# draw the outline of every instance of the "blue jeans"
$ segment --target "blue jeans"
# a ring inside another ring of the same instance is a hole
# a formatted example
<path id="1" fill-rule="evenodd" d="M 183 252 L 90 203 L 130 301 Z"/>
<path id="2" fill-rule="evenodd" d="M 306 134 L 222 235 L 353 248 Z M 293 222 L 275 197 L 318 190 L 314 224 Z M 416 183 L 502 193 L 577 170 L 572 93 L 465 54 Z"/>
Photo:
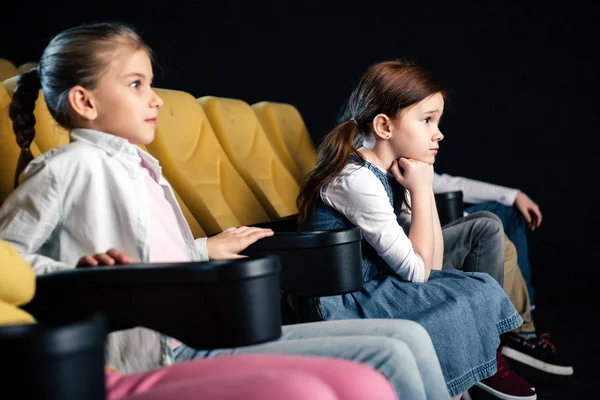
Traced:
<path id="1" fill-rule="evenodd" d="M 524 218 L 520 212 L 515 208 L 511 206 L 505 206 L 496 202 L 485 202 L 468 207 L 464 210 L 469 214 L 478 211 L 489 211 L 497 215 L 502 222 L 506 234 L 516 247 L 519 266 L 528 289 L 531 305 L 535 305 L 534 292 L 531 282 L 531 266 L 529 261 L 527 240 L 526 223 Z"/>
<path id="2" fill-rule="evenodd" d="M 182 344 L 174 352 L 175 360 L 179 362 L 195 359 L 226 355 L 260 353 L 334 357 L 368 364 L 380 372 L 392 383 L 400 399 L 449 399 L 449 394 L 436 353 L 428 333 L 423 327 L 413 321 L 385 319 L 363 319 L 361 320 L 349 320 L 327 321 L 283 326 L 282 336 L 276 341 L 250 346 L 228 349 L 206 350 L 197 350 Z"/>

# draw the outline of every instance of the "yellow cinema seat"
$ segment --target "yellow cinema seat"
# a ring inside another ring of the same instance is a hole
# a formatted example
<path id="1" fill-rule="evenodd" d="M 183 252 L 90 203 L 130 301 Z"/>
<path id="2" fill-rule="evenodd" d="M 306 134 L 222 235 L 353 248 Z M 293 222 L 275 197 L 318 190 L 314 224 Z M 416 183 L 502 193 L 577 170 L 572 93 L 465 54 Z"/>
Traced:
<path id="1" fill-rule="evenodd" d="M 36 284 L 36 279 L 34 271 L 31 267 L 11 245 L 0 239 L 0 326 L 7 325 L 11 325 L 30 324 L 35 322 L 33 317 L 18 307 L 28 303 L 34 296 Z"/>
<path id="2" fill-rule="evenodd" d="M 27 62 L 22 64 L 17 68 L 17 72 L 19 75 L 24 73 L 30 70 L 35 67 L 37 67 L 38 63 L 36 62 Z"/>
<path id="3" fill-rule="evenodd" d="M 236 169 L 246 182 L 272 219 L 276 219 L 297 214 L 296 199 L 300 191 L 300 187 L 294 178 L 276 154 L 260 124 L 258 118 L 250 106 L 245 102 L 240 100 L 207 96 L 198 99 L 204 110 L 224 150 Z"/>
<path id="4" fill-rule="evenodd" d="M 316 150 L 302 117 L 297 108 L 290 104 L 263 101 L 252 105 L 252 107 L 259 119 L 264 130 L 277 153 L 288 169 L 293 174 L 300 186 L 303 186 L 306 176 L 313 170 L 316 165 L 317 159 Z"/>
<path id="5" fill-rule="evenodd" d="M 17 68 L 12 62 L 6 59 L 0 58 L 0 81 L 3 81 L 10 78 L 15 76 L 18 75 Z"/>

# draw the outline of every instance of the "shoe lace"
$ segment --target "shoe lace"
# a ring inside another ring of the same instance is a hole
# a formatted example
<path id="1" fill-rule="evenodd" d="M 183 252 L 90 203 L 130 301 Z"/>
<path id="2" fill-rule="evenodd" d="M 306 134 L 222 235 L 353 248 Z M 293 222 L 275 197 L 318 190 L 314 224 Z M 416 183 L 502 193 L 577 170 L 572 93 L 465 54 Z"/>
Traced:
<path id="1" fill-rule="evenodd" d="M 506 359 L 501 353 L 497 353 L 497 356 L 496 361 L 498 373 L 503 377 L 507 377 L 512 372 L 508 363 Z"/>
<path id="2" fill-rule="evenodd" d="M 554 344 L 550 341 L 551 337 L 552 336 L 548 333 L 543 333 L 538 336 L 538 341 L 542 347 L 547 348 L 549 348 L 552 352 L 553 353 L 557 350 Z"/>

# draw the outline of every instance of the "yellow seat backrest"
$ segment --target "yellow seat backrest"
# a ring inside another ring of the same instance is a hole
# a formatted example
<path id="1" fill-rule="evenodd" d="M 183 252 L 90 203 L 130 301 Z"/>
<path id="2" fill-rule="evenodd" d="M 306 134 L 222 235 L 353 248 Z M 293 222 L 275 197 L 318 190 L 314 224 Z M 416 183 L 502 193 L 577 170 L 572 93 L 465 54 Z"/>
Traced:
<path id="1" fill-rule="evenodd" d="M 271 143 L 286 166 L 294 176 L 299 184 L 303 187 L 306 176 L 315 168 L 317 159 L 316 150 L 302 117 L 297 108 L 290 104 L 262 101 L 251 106 L 257 115 L 261 124 Z"/>
<path id="2" fill-rule="evenodd" d="M 163 99 L 164 103 L 159 112 L 158 123 L 154 141 L 147 145 L 149 152 L 159 160 L 164 169 L 165 176 L 182 198 L 195 218 L 208 234 L 218 233 L 232 226 L 248 225 L 267 221 L 269 216 L 238 173 L 221 147 L 209 122 L 201 107 L 192 95 L 184 92 L 164 89 L 155 89 L 159 96 Z"/>
<path id="3" fill-rule="evenodd" d="M 299 185 L 280 159 L 269 142 L 256 115 L 248 103 L 240 100 L 207 96 L 199 99 L 220 143 L 234 166 L 252 190 L 272 219 L 290 216 L 297 213 L 296 199 L 300 190 Z"/>
<path id="4" fill-rule="evenodd" d="M 0 58 L 0 81 L 3 81 L 10 78 L 15 76 L 18 75 L 17 68 L 11 61 L 6 59 Z"/>
<path id="5" fill-rule="evenodd" d="M 10 99 L 11 98 L 12 98 L 17 83 L 20 76 L 21 75 L 16 75 L 11 78 L 7 79 L 2 82 L 2 85 L 8 94 Z"/>
<path id="6" fill-rule="evenodd" d="M 68 144 L 70 141 L 69 131 L 60 126 L 53 118 L 49 111 L 41 91 L 40 92 L 35 107 L 34 114 L 36 118 L 35 133 L 34 141 L 38 148 L 42 153 L 46 152 L 56 147 Z M 39 154 L 31 152 L 37 157 Z"/>
<path id="7" fill-rule="evenodd" d="M 33 323 L 35 322 L 34 318 L 31 315 L 17 307 L 4 301 L 0 300 L 0 327 L 4 325 L 17 325 Z"/>
<path id="8" fill-rule="evenodd" d="M 17 72 L 19 75 L 24 73 L 30 70 L 38 65 L 38 63 L 36 62 L 27 62 L 22 64 L 17 68 Z"/>
<path id="9" fill-rule="evenodd" d="M 29 302 L 33 298 L 35 291 L 35 273 L 31 267 L 11 245 L 0 239 L 0 325 L 6 325 L 30 323 L 34 322 L 33 317 L 17 307 Z"/>
<path id="10" fill-rule="evenodd" d="M 0 205 L 14 189 L 14 180 L 18 159 L 21 151 L 16 141 L 12 126 L 12 121 L 9 116 L 9 107 L 11 100 L 9 93 L 5 90 L 4 86 L 0 84 Z M 31 150 L 34 155 L 38 155 L 39 151 L 36 145 L 32 142 Z"/>
<path id="11" fill-rule="evenodd" d="M 207 235 L 194 217 L 190 210 L 176 191 L 174 190 L 175 197 L 191 230 L 192 234 L 195 239 L 205 237 L 207 237 Z"/>
<path id="12" fill-rule="evenodd" d="M 193 216 L 191 212 L 182 199 L 174 189 L 174 194 L 188 224 L 192 232 L 194 238 L 206 237 L 207 235 Z M 147 146 L 142 145 L 137 145 L 144 151 L 148 152 Z"/>
<path id="13" fill-rule="evenodd" d="M 11 101 L 11 98 L 8 93 L 4 87 L 4 85 L 0 85 L 0 109 L 4 109 L 4 108 L 9 106 Z"/>

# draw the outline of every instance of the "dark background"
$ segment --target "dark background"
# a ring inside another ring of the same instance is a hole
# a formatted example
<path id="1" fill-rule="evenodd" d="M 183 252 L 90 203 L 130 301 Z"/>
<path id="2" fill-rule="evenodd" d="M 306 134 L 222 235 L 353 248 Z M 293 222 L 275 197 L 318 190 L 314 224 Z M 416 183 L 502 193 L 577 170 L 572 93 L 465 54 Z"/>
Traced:
<path id="1" fill-rule="evenodd" d="M 437 73 L 450 91 L 441 128 L 445 136 L 435 170 L 522 189 L 540 205 L 544 218 L 541 228 L 530 235 L 530 254 L 540 313 L 556 332 L 559 328 L 566 348 L 582 352 L 581 361 L 593 350 L 598 356 L 598 345 L 590 349 L 592 337 L 574 337 L 593 321 L 600 260 L 598 197 L 594 194 L 598 181 L 598 71 L 600 2 L 594 1 L 504 1 L 460 2 L 432 0 L 422 3 L 397 1 L 356 3 L 263 1 L 242 2 L 238 1 L 188 2 L 146 0 L 142 2 L 54 2 L 44 5 L 14 1 L 3 5 L 0 57 L 11 59 L 16 64 L 37 59 L 52 35 L 72 25 L 90 21 L 119 20 L 134 25 L 157 54 L 156 86 L 187 91 L 197 97 L 209 95 L 239 98 L 251 103 L 266 100 L 292 103 L 299 109 L 316 144 L 334 125 L 340 107 L 361 73 L 372 63 L 383 59 L 408 58 Z M 560 398 L 585 398 L 569 394 L 564 392 Z M 579 370 L 591 368 L 599 373 L 597 363 Z"/>

